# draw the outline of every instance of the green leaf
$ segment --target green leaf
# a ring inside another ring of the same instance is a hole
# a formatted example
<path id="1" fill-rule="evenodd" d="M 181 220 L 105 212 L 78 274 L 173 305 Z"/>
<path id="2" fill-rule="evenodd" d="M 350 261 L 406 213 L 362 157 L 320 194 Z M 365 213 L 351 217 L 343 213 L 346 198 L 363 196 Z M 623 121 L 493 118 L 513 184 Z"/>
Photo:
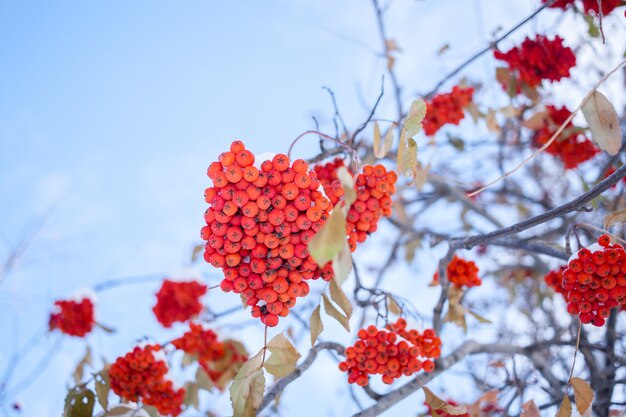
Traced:
<path id="1" fill-rule="evenodd" d="M 95 380 L 95 389 L 98 402 L 103 409 L 106 410 L 108 409 L 108 397 L 110 390 L 110 385 L 109 378 L 107 370 L 103 370 L 98 373 L 94 375 L 96 379 Z"/>
<path id="2" fill-rule="evenodd" d="M 281 333 L 272 338 L 267 345 L 267 347 L 271 354 L 269 358 L 264 365 L 265 369 L 271 374 L 280 378 L 288 375 L 294 371 L 298 360 L 301 356 L 290 341 Z"/>
<path id="3" fill-rule="evenodd" d="M 230 389 L 230 396 L 233 407 L 233 417 L 256 417 L 257 411 L 261 404 L 265 388 L 265 377 L 262 369 L 260 367 L 244 376 L 237 375 Z"/>
<path id="4" fill-rule="evenodd" d="M 95 395 L 90 389 L 83 389 L 79 390 L 73 389 L 67 394 L 65 402 L 64 417 L 92 417 L 95 404 Z"/>
<path id="5" fill-rule="evenodd" d="M 328 219 L 319 231 L 313 237 L 310 241 L 308 246 L 310 254 L 318 265 L 322 267 L 332 260 L 342 249 L 346 241 L 346 220 L 342 209 L 334 208 Z"/>
<path id="6" fill-rule="evenodd" d="M 587 417 L 591 415 L 591 405 L 595 395 L 592 389 L 588 383 L 581 378 L 573 377 L 570 381 L 574 391 L 574 395 L 576 406 L 579 412 L 582 417 Z"/>
<path id="7" fill-rule="evenodd" d="M 423 100 L 417 99 L 412 104 L 406 118 L 404 122 L 404 133 L 406 138 L 411 138 L 421 131 L 422 127 L 422 123 L 425 116 L 427 108 L 426 104 Z"/>
<path id="8" fill-rule="evenodd" d="M 331 298 L 343 311 L 348 319 L 351 317 L 353 309 L 351 304 L 348 298 L 342 289 L 337 281 L 336 277 L 333 277 L 329 283 L 329 290 Z"/>
<path id="9" fill-rule="evenodd" d="M 199 411 L 199 388 L 198 384 L 190 381 L 187 381 L 184 386 L 185 390 L 185 396 L 183 404 L 187 406 L 192 406 L 195 410 Z"/>
<path id="10" fill-rule="evenodd" d="M 321 320 L 320 310 L 321 308 L 321 304 L 318 304 L 316 308 L 313 311 L 311 316 L 309 320 L 309 324 L 311 332 L 311 345 L 314 346 L 317 339 L 324 329 L 323 323 Z"/>
<path id="11" fill-rule="evenodd" d="M 322 293 L 323 300 L 325 312 L 329 315 L 334 318 L 350 333 L 349 319 L 345 316 L 333 305 L 328 297 L 325 293 Z"/>
<path id="12" fill-rule="evenodd" d="M 583 104 L 582 109 L 583 114 L 589 125 L 593 138 L 601 149 L 605 151 L 610 155 L 615 155 L 619 152 L 622 143 L 621 139 L 622 135 L 618 116 L 613 106 L 603 94 L 596 90 L 594 90 L 588 100 Z"/>

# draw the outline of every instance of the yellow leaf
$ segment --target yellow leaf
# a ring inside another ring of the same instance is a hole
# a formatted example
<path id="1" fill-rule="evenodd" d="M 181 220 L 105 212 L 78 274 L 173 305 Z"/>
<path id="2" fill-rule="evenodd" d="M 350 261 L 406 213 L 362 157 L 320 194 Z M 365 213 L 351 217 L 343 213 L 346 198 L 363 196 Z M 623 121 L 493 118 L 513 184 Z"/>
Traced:
<path id="1" fill-rule="evenodd" d="M 602 150 L 604 150 L 611 155 L 615 155 L 619 152 L 622 142 L 622 135 L 618 116 L 613 106 L 603 94 L 595 90 L 582 107 L 583 114 L 589 125 L 593 138 Z"/>
<path id="2" fill-rule="evenodd" d="M 404 134 L 406 138 L 411 138 L 421 131 L 422 127 L 422 123 L 425 116 L 427 107 L 425 101 L 418 99 L 413 102 L 407 115 L 404 122 Z"/>
<path id="3" fill-rule="evenodd" d="M 331 213 L 328 219 L 317 233 L 313 237 L 310 241 L 308 246 L 310 254 L 319 266 L 322 267 L 332 260 L 341 250 L 346 241 L 346 220 L 343 211 L 336 207 Z"/>
<path id="4" fill-rule="evenodd" d="M 591 404 L 593 400 L 595 395 L 589 384 L 585 381 L 579 378 L 575 377 L 570 380 L 574 393 L 576 406 L 579 412 L 582 417 L 587 417 L 591 415 Z"/>
<path id="5" fill-rule="evenodd" d="M 324 309 L 327 314 L 334 318 L 350 333 L 350 329 L 349 322 L 348 318 L 341 313 L 331 302 L 327 295 L 323 292 L 322 294 L 324 305 Z"/>
<path id="6" fill-rule="evenodd" d="M 281 333 L 272 338 L 267 345 L 267 347 L 271 354 L 269 358 L 264 365 L 265 369 L 271 374 L 277 377 L 283 377 L 290 374 L 295 370 L 297 361 L 301 356 L 290 341 Z"/>
<path id="7" fill-rule="evenodd" d="M 448 311 L 444 321 L 451 322 L 464 329 L 465 332 L 467 332 L 467 326 L 465 318 L 466 309 L 461 305 L 460 301 L 464 292 L 460 289 L 454 286 L 449 287 L 448 300 Z"/>
<path id="8" fill-rule="evenodd" d="M 527 119 L 522 122 L 522 126 L 532 130 L 540 130 L 548 119 L 549 117 L 547 111 L 541 111 L 536 113 Z"/>
<path id="9" fill-rule="evenodd" d="M 528 401 L 522 405 L 522 411 L 520 415 L 520 417 L 541 417 L 540 411 L 539 410 L 534 401 L 535 400 L 530 400 Z"/>
<path id="10" fill-rule="evenodd" d="M 352 269 L 352 257 L 348 243 L 345 241 L 344 245 L 340 252 L 333 258 L 332 262 L 334 277 L 337 281 L 339 285 L 343 285 L 343 284 L 349 275 Z"/>
<path id="11" fill-rule="evenodd" d="M 501 129 L 497 122 L 495 110 L 491 109 L 489 109 L 486 118 L 486 123 L 488 130 L 496 133 L 500 133 Z"/>
<path id="12" fill-rule="evenodd" d="M 373 146 L 374 152 L 376 157 L 379 158 L 378 153 L 381 146 L 381 133 L 380 128 L 377 121 L 376 123 L 375 121 L 373 131 L 374 129 L 373 138 Z"/>
<path id="13" fill-rule="evenodd" d="M 397 315 L 401 315 L 402 311 L 402 310 L 396 301 L 394 297 L 388 294 L 387 297 L 387 303 L 389 311 L 393 314 Z"/>
<path id="14" fill-rule="evenodd" d="M 569 397 L 566 395 L 563 399 L 563 400 L 556 415 L 556 417 L 571 417 L 572 413 L 572 406 Z"/>
<path id="15" fill-rule="evenodd" d="M 329 283 L 329 290 L 331 298 L 343 311 L 348 319 L 351 317 L 353 308 L 348 298 L 340 286 L 335 277 L 333 277 Z"/>
<path id="16" fill-rule="evenodd" d="M 341 166 L 337 171 L 337 176 L 341 184 L 344 191 L 344 199 L 345 203 L 343 207 L 344 213 L 346 215 L 350 207 L 355 200 L 356 202 L 356 193 L 354 185 L 354 178 L 350 174 L 347 169 L 348 168 Z"/>
<path id="17" fill-rule="evenodd" d="M 262 369 L 259 368 L 251 373 L 241 377 L 237 376 L 230 389 L 230 396 L 233 407 L 233 417 L 252 417 L 256 416 L 258 408 L 260 407 L 263 397 L 265 386 L 265 377 Z"/>
<path id="18" fill-rule="evenodd" d="M 398 173 L 405 175 L 406 173 L 406 167 L 407 141 L 405 133 L 407 128 L 403 128 L 401 132 L 398 145 L 397 158 L 397 163 Z"/>
<path id="19" fill-rule="evenodd" d="M 471 310 L 467 310 L 467 314 L 468 313 L 477 319 L 479 322 L 484 323 L 490 324 L 493 322 L 488 319 Z"/>
<path id="20" fill-rule="evenodd" d="M 467 407 L 462 405 L 458 406 L 454 406 L 448 403 L 440 398 L 436 395 L 427 387 L 423 386 L 423 389 L 425 393 L 425 402 L 430 406 L 433 417 L 439 417 L 446 414 L 453 415 L 462 415 L 468 413 Z"/>
<path id="21" fill-rule="evenodd" d="M 417 159 L 417 145 L 416 141 L 412 138 L 408 138 L 407 145 L 408 143 L 407 152 L 407 162 L 406 169 L 410 171 L 414 180 L 417 175 L 418 162 Z"/>
<path id="22" fill-rule="evenodd" d="M 318 304 L 314 310 L 309 320 L 309 324 L 311 332 L 311 345 L 314 346 L 317 339 L 324 329 L 323 322 L 322 324 L 320 313 L 321 304 Z"/>
<path id="23" fill-rule="evenodd" d="M 393 126 L 390 127 L 385 134 L 384 138 L 381 145 L 380 141 L 381 137 L 380 136 L 380 132 L 379 128 L 377 124 L 375 124 L 374 131 L 374 154 L 376 158 L 383 158 L 388 153 L 391 148 L 393 144 Z M 378 140 L 377 144 L 376 136 L 378 133 Z M 377 134 L 377 130 L 378 128 L 378 132 Z"/>
<path id="24" fill-rule="evenodd" d="M 608 229 L 614 225 L 620 223 L 624 223 L 626 220 L 626 209 L 622 209 L 610 213 L 605 217 L 604 222 L 604 229 Z"/>

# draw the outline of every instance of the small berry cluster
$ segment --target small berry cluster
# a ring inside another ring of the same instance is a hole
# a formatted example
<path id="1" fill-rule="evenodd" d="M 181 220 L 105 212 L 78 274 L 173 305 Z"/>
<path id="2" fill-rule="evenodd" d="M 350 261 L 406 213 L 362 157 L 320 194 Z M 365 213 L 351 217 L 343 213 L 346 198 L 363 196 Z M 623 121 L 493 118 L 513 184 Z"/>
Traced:
<path id="1" fill-rule="evenodd" d="M 567 266 L 562 266 L 558 269 L 549 271 L 549 273 L 544 276 L 544 281 L 548 286 L 550 288 L 555 292 L 560 294 L 566 297 L 567 291 L 564 290 L 562 285 L 563 279 L 563 273 Z"/>
<path id="2" fill-rule="evenodd" d="M 364 386 L 369 383 L 369 375 L 380 374 L 384 383 L 391 384 L 398 378 L 404 375 L 409 376 L 422 369 L 426 372 L 431 372 L 434 368 L 433 358 L 439 357 L 441 352 L 441 340 L 437 337 L 432 329 L 427 329 L 421 334 L 416 330 L 406 330 L 406 321 L 401 318 L 394 324 L 388 325 L 386 329 L 379 329 L 372 325 L 358 331 L 358 339 L 352 347 L 345 348 L 346 360 L 338 364 L 340 371 L 348 373 L 348 382 Z"/>
<path id="3" fill-rule="evenodd" d="M 336 158 L 332 161 L 324 164 L 315 165 L 314 169 L 326 195 L 329 199 L 333 206 L 336 205 L 344 194 L 344 190 L 341 183 L 338 178 L 337 173 L 338 169 L 345 166 L 343 158 Z M 351 175 L 353 174 L 349 171 Z"/>
<path id="4" fill-rule="evenodd" d="M 307 244 L 328 218 L 332 206 L 329 200 L 318 190 L 320 183 L 314 171 L 308 171 L 308 164 L 302 160 L 290 161 L 286 155 L 278 154 L 273 159 L 262 162 L 259 169 L 254 166 L 255 157 L 239 140 L 230 145 L 230 151 L 221 154 L 218 162 L 213 162 L 207 170 L 214 186 L 205 190 L 205 199 L 210 205 L 205 214 L 206 226 L 201 229 L 201 238 L 206 241 L 204 259 L 216 268 L 222 268 L 225 277 L 220 284 L 222 291 L 240 293 L 247 305 L 252 306 L 252 317 L 258 317 L 267 326 L 276 326 L 280 317 L 287 316 L 290 308 L 295 306 L 297 298 L 306 296 L 310 290 L 305 280 L 322 278 L 329 281 L 332 277 L 332 267 L 330 263 L 320 270 L 308 251 Z"/>
<path id="5" fill-rule="evenodd" d="M 582 0 L 582 4 L 583 8 L 585 14 L 591 14 L 592 11 L 596 15 L 599 13 L 598 0 Z M 602 0 L 602 11 L 603 15 L 609 14 L 616 8 L 620 6 L 621 0 Z M 575 0 L 558 0 L 552 4 L 549 8 L 556 8 L 565 9 L 569 7 L 574 5 Z M 542 0 L 543 3 L 548 3 L 549 0 Z"/>
<path id="6" fill-rule="evenodd" d="M 171 380 L 166 379 L 168 369 L 165 361 L 155 357 L 155 353 L 160 351 L 161 347 L 157 345 L 147 345 L 143 347 L 136 347 L 124 356 L 116 359 L 109 369 L 109 375 L 111 388 L 116 394 L 129 401 L 136 402 L 140 400 L 145 404 L 154 406 L 161 415 L 167 415 L 176 416 L 181 413 L 185 392 L 183 388 L 175 389 Z"/>
<path id="7" fill-rule="evenodd" d="M 90 298 L 83 298 L 79 301 L 71 300 L 59 300 L 54 302 L 55 310 L 50 314 L 49 323 L 49 327 L 50 331 L 58 329 L 63 333 L 72 336 L 82 337 L 91 332 L 95 324 L 94 313 L 94 305 Z"/>
<path id="8" fill-rule="evenodd" d="M 455 255 L 448 264 L 447 269 L 447 275 L 449 282 L 458 288 L 480 286 L 482 282 L 478 275 L 479 269 L 474 261 L 468 261 Z M 439 275 L 436 271 L 433 277 L 433 283 L 435 284 L 439 282 Z"/>
<path id="9" fill-rule="evenodd" d="M 348 237 L 348 243 L 352 252 L 356 250 L 357 243 L 363 243 L 369 234 L 377 230 L 379 219 L 384 216 L 388 217 L 392 215 L 392 196 L 396 190 L 397 174 L 393 171 L 387 171 L 383 165 L 365 165 L 362 172 L 356 177 L 356 200 L 351 206 L 346 217 L 346 233 Z M 314 167 L 319 177 L 324 179 L 321 182 L 327 195 L 333 204 L 337 204 L 344 193 L 343 187 L 337 177 L 337 169 L 343 165 L 343 160 L 337 158 L 336 161 Z"/>
<path id="10" fill-rule="evenodd" d="M 546 152 L 562 160 L 565 169 L 570 169 L 575 168 L 580 164 L 594 157 L 599 151 L 591 141 L 577 128 L 570 121 L 557 139 L 553 141 L 551 145 L 546 148 Z M 558 129 L 567 119 L 572 113 L 565 107 L 557 108 L 549 104 L 546 108 L 548 117 L 544 122 L 543 127 L 535 133 L 533 140 L 535 146 L 540 147 L 547 143 Z"/>
<path id="11" fill-rule="evenodd" d="M 152 309 L 157 319 L 164 327 L 169 328 L 175 322 L 186 322 L 201 312 L 202 306 L 200 299 L 207 291 L 207 286 L 196 281 L 178 282 L 165 279 L 156 295 L 157 299 L 157 303 Z"/>
<path id="12" fill-rule="evenodd" d="M 566 293 L 567 309 L 570 314 L 579 315 L 581 322 L 586 324 L 591 323 L 596 326 L 603 326 L 606 318 L 610 315 L 611 308 L 618 307 L 626 298 L 626 253 L 620 244 L 611 244 L 609 235 L 603 235 L 598 238 L 598 243 L 581 249 L 571 257 L 566 268 L 563 272 L 562 288 Z"/>
<path id="13" fill-rule="evenodd" d="M 209 329 L 204 329 L 202 325 L 193 322 L 189 324 L 190 330 L 186 332 L 183 336 L 172 341 L 173 346 L 189 354 L 197 357 L 198 362 L 203 369 L 208 372 L 210 362 L 219 360 L 224 356 L 225 352 L 223 343 L 219 341 L 216 333 Z"/>
<path id="14" fill-rule="evenodd" d="M 494 58 L 507 62 L 511 71 L 518 81 L 525 83 L 531 87 L 535 87 L 540 86 L 543 80 L 558 81 L 563 78 L 569 77 L 571 68 L 575 66 L 576 62 L 576 57 L 570 48 L 563 45 L 563 39 L 558 36 L 551 40 L 542 35 L 538 35 L 534 40 L 527 37 L 519 47 L 515 47 L 505 53 L 498 50 L 494 51 Z M 504 89 L 508 91 L 509 86 L 503 85 Z"/>
<path id="15" fill-rule="evenodd" d="M 423 121 L 423 128 L 426 135 L 433 136 L 443 125 L 448 124 L 458 125 L 465 115 L 463 109 L 472 101 L 474 90 L 472 87 L 463 88 L 457 85 L 453 87 L 451 92 L 437 95 L 427 102 L 427 109 L 425 117 Z"/>

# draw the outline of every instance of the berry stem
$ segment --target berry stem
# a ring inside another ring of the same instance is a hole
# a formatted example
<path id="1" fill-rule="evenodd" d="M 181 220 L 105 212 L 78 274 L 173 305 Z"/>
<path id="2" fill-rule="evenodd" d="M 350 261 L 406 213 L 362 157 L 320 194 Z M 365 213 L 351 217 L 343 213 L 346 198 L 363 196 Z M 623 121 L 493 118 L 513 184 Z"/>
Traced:
<path id="1" fill-rule="evenodd" d="M 293 148 L 298 141 L 303 137 L 307 135 L 314 134 L 326 140 L 329 140 L 339 145 L 345 149 L 351 156 L 355 165 L 355 171 L 356 173 L 360 172 L 361 168 L 361 163 L 360 158 L 356 150 L 352 147 L 342 141 L 314 130 L 309 130 L 302 133 L 297 137 L 293 141 L 290 146 L 287 155 L 291 160 L 291 155 Z"/>

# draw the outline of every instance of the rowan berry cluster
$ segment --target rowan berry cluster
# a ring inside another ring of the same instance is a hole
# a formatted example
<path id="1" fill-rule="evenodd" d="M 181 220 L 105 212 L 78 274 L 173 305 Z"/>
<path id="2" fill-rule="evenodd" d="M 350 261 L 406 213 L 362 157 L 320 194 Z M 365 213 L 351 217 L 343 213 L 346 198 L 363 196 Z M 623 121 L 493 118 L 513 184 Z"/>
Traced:
<path id="1" fill-rule="evenodd" d="M 338 178 L 337 173 L 338 169 L 345 166 L 343 158 L 335 158 L 332 162 L 328 162 L 324 164 L 319 164 L 314 166 L 314 169 L 326 195 L 333 205 L 336 205 L 344 194 L 344 190 L 341 183 Z M 349 171 L 351 175 L 353 174 Z"/>
<path id="2" fill-rule="evenodd" d="M 576 62 L 576 57 L 570 48 L 563 45 L 563 39 L 558 36 L 551 40 L 542 35 L 537 35 L 534 40 L 527 37 L 519 47 L 515 47 L 505 53 L 498 50 L 494 51 L 494 58 L 507 62 L 512 73 L 518 81 L 525 83 L 531 87 L 535 87 L 540 86 L 543 80 L 558 81 L 563 78 L 569 77 L 571 68 L 575 66 Z M 504 85 L 504 89 L 508 90 L 510 86 Z"/>
<path id="3" fill-rule="evenodd" d="M 357 175 L 355 186 L 356 200 L 351 206 L 346 217 L 346 231 L 348 238 L 348 243 L 352 252 L 356 250 L 357 243 L 363 243 L 369 234 L 377 230 L 379 219 L 384 216 L 388 218 L 392 214 L 392 201 L 391 197 L 396 191 L 395 184 L 397 180 L 397 174 L 393 171 L 387 171 L 383 165 L 365 165 L 361 174 Z M 321 182 L 325 192 L 333 204 L 337 204 L 344 193 L 343 188 L 337 176 L 337 169 L 343 165 L 343 160 L 337 158 L 336 161 L 314 167 L 319 177 L 323 178 Z"/>
<path id="4" fill-rule="evenodd" d="M 567 304 L 567 309 L 570 314 L 579 315 L 581 322 L 586 324 L 591 323 L 596 326 L 603 326 L 612 308 L 617 307 L 626 300 L 626 253 L 620 244 L 611 244 L 609 235 L 603 235 L 598 238 L 598 243 L 581 249 L 571 257 L 563 274 L 562 286 Z"/>
<path id="5" fill-rule="evenodd" d="M 562 295 L 565 297 L 567 293 L 563 288 L 562 283 L 563 277 L 563 273 L 567 266 L 562 266 L 558 269 L 549 271 L 549 273 L 544 276 L 544 281 L 553 291 Z"/>
<path id="6" fill-rule="evenodd" d="M 433 136 L 443 125 L 448 124 L 458 125 L 465 115 L 464 108 L 472 101 L 474 90 L 471 86 L 464 88 L 457 85 L 453 87 L 451 92 L 437 95 L 427 102 L 427 109 L 425 117 L 423 121 L 423 128 L 426 135 Z"/>
<path id="7" fill-rule="evenodd" d="M 178 349 L 196 357 L 201 367 L 206 371 L 210 362 L 219 360 L 224 356 L 225 352 L 223 343 L 219 341 L 216 333 L 209 329 L 204 329 L 202 325 L 191 322 L 189 325 L 190 329 L 179 338 L 173 340 L 172 345 Z"/>
<path id="8" fill-rule="evenodd" d="M 54 311 L 50 314 L 49 323 L 49 327 L 50 331 L 58 329 L 63 333 L 72 336 L 82 337 L 91 332 L 95 324 L 94 313 L 94 306 L 92 300 L 85 297 L 79 301 L 73 300 L 59 300 L 54 303 Z"/>
<path id="9" fill-rule="evenodd" d="M 390 324 L 384 329 L 379 329 L 372 325 L 358 331 L 358 339 L 353 346 L 346 348 L 346 360 L 338 364 L 340 371 L 348 373 L 348 382 L 364 386 L 369 383 L 369 375 L 381 374 L 383 383 L 391 384 L 398 378 L 404 375 L 409 376 L 423 369 L 426 372 L 430 372 L 435 368 L 432 359 L 439 357 L 441 352 L 441 341 L 432 329 L 427 329 L 421 334 L 416 330 L 406 330 L 406 321 L 401 318 L 394 324 Z"/>
<path id="10" fill-rule="evenodd" d="M 464 286 L 468 288 L 481 285 L 482 281 L 478 276 L 479 269 L 474 261 L 468 261 L 455 255 L 448 264 L 447 269 L 447 275 L 449 282 L 459 288 Z M 433 283 L 439 283 L 439 275 L 436 271 L 433 277 Z"/>
<path id="11" fill-rule="evenodd" d="M 196 281 L 178 282 L 165 279 L 156 295 L 157 299 L 157 303 L 152 309 L 157 319 L 164 327 L 169 328 L 175 322 L 186 322 L 201 312 L 202 306 L 200 299 L 207 291 L 207 286 Z"/>
<path id="12" fill-rule="evenodd" d="M 597 15 L 599 11 L 599 4 L 598 0 L 582 0 L 582 6 L 585 14 L 591 14 L 591 12 Z M 620 6 L 621 0 L 602 0 L 602 12 L 604 16 L 610 13 L 616 8 Z M 552 8 L 556 8 L 565 9 L 573 5 L 577 2 L 574 0 L 558 0 L 548 7 Z M 542 0 L 543 3 L 548 3 L 549 0 Z"/>
<path id="13" fill-rule="evenodd" d="M 177 416 L 181 413 L 185 392 L 184 388 L 175 389 L 171 380 L 166 378 L 168 371 L 166 363 L 163 359 L 155 357 L 155 353 L 160 351 L 161 347 L 157 345 L 147 345 L 143 347 L 136 347 L 124 356 L 117 358 L 108 371 L 111 388 L 116 394 L 129 401 L 136 402 L 141 401 L 145 404 L 154 406 L 161 415 Z"/>
<path id="14" fill-rule="evenodd" d="M 319 189 L 320 183 L 314 171 L 309 171 L 307 162 L 300 160 L 290 161 L 286 155 L 278 154 L 271 160 L 262 161 L 260 168 L 254 167 L 255 157 L 239 140 L 230 145 L 230 151 L 221 154 L 218 162 L 213 162 L 208 169 L 208 174 L 214 185 L 205 190 L 205 199 L 210 205 L 205 214 L 206 226 L 201 229 L 201 238 L 206 241 L 204 259 L 215 267 L 223 269 L 224 277 L 220 285 L 223 291 L 240 294 L 248 306 L 252 306 L 252 317 L 258 317 L 267 326 L 276 326 L 280 317 L 286 317 L 298 298 L 308 295 L 309 287 L 305 280 L 322 278 L 329 281 L 332 277 L 332 267 L 330 263 L 320 270 L 308 251 L 307 244 L 328 218 L 332 205 Z"/>
<path id="15" fill-rule="evenodd" d="M 546 152 L 562 160 L 565 169 L 572 169 L 595 156 L 599 151 L 593 143 L 577 128 L 570 121 L 557 139 L 553 141 L 551 145 L 546 148 Z M 567 119 L 572 113 L 565 107 L 557 108 L 551 105 L 546 106 L 547 116 L 542 128 L 536 132 L 533 138 L 533 142 L 536 147 L 540 147 L 547 143 L 558 129 Z"/>

